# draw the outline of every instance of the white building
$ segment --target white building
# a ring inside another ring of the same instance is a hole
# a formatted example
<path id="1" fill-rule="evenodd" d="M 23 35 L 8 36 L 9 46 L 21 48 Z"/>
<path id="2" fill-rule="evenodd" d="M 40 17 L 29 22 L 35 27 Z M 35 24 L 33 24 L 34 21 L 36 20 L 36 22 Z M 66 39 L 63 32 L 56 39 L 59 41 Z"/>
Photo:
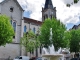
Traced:
<path id="1" fill-rule="evenodd" d="M 46 0 L 44 8 L 42 8 L 42 22 L 37 20 L 32 19 L 24 17 L 23 18 L 23 13 L 24 11 L 17 1 L 18 0 L 4 0 L 4 1 L 0 3 L 0 14 L 4 14 L 10 17 L 11 18 L 11 22 L 15 32 L 15 36 L 13 38 L 13 42 L 9 44 L 5 44 L 7 45 L 5 47 L 1 46 L 0 49 L 0 58 L 8 58 L 10 55 L 10 58 L 14 58 L 14 57 L 22 55 L 26 55 L 26 53 L 20 45 L 20 38 L 23 37 L 23 33 L 26 32 L 28 32 L 30 29 L 36 34 L 40 27 L 43 21 L 47 18 L 52 18 L 53 15 L 56 19 L 56 9 L 57 8 L 53 7 L 51 0 Z M 40 56 L 42 54 L 38 53 L 40 52 L 40 49 L 36 50 L 36 52 L 32 55 L 36 56 Z"/>

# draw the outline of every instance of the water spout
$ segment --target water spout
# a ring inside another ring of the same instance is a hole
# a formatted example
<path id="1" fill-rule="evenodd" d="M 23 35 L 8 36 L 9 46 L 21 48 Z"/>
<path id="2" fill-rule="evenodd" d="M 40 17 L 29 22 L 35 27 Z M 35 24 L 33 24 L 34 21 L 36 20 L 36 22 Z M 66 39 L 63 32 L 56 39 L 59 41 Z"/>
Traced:
<path id="1" fill-rule="evenodd" d="M 43 47 L 43 54 L 49 54 L 49 53 L 46 48 Z"/>
<path id="2" fill-rule="evenodd" d="M 50 47 L 48 49 L 44 48 L 43 47 L 43 51 L 46 53 L 44 54 L 60 54 L 61 50 L 61 47 L 56 53 L 55 50 L 54 46 L 55 45 L 51 44 L 52 45 L 47 47 Z M 52 32 L 52 28 L 50 28 L 50 38 L 49 39 L 51 43 L 52 43 L 52 34 L 53 36 Z"/>

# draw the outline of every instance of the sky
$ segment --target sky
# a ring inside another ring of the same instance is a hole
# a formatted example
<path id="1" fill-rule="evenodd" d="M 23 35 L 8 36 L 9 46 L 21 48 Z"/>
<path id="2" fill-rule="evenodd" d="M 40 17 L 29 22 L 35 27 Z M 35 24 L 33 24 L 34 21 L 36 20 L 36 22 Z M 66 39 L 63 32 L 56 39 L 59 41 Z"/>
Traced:
<path id="1" fill-rule="evenodd" d="M 56 11 L 57 16 L 57 20 L 58 19 L 66 25 L 67 29 L 73 28 L 72 27 L 73 25 L 77 25 L 80 24 L 80 1 L 76 4 L 73 3 L 73 0 L 52 0 L 53 6 L 56 7 L 57 13 Z M 24 10 L 25 10 L 24 15 L 26 17 L 34 19 L 40 21 L 42 21 L 42 15 L 41 10 L 42 12 L 42 7 L 44 7 L 45 1 L 46 0 L 18 0 L 19 3 Z M 71 4 L 71 6 L 69 7 L 66 6 L 66 4 Z M 0 0 L 1 1 L 3 0 Z"/>

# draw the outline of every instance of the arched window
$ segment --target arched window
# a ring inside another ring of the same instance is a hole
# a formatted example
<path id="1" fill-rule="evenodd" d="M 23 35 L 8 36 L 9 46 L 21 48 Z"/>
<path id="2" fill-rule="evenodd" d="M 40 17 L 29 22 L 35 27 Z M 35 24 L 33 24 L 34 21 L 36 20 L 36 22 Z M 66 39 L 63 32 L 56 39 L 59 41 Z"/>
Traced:
<path id="1" fill-rule="evenodd" d="M 16 22 L 13 22 L 14 33 L 15 31 L 16 33 Z"/>
<path id="2" fill-rule="evenodd" d="M 26 34 L 26 29 L 27 29 L 25 25 L 24 27 L 24 31 Z"/>
<path id="3" fill-rule="evenodd" d="M 34 26 L 33 31 L 35 34 L 35 28 Z"/>

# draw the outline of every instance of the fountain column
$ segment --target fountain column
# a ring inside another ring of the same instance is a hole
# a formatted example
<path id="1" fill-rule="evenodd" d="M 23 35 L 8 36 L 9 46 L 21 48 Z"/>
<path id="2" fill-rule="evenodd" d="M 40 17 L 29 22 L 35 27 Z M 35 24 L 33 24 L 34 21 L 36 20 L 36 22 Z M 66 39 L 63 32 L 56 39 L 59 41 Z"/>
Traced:
<path id="1" fill-rule="evenodd" d="M 64 55 L 59 53 L 61 49 L 57 52 L 55 52 L 55 49 L 53 44 L 52 43 L 52 28 L 50 28 L 50 38 L 49 39 L 51 43 L 51 47 L 50 45 L 48 49 L 44 48 L 43 47 L 43 51 L 46 53 L 42 54 L 42 60 L 60 60 L 60 58 L 64 57 L 62 56 Z M 48 52 L 48 50 L 49 50 L 49 51 Z"/>

